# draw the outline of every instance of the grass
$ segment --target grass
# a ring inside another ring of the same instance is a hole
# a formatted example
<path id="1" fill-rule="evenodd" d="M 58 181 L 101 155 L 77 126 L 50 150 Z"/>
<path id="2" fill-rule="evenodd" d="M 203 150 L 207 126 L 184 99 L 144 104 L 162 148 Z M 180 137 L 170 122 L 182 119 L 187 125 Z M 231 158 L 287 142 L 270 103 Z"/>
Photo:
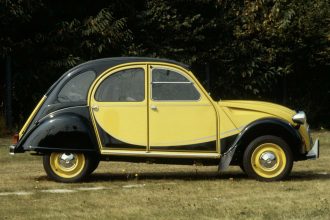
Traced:
<path id="1" fill-rule="evenodd" d="M 75 219 L 79 218 L 86 219 L 267 219 L 328 219 L 330 215 L 330 132 L 319 132 L 312 135 L 319 136 L 321 144 L 321 157 L 314 161 L 296 162 L 289 180 L 270 183 L 259 182 L 250 179 L 237 168 L 232 166 L 227 172 L 218 174 L 216 167 L 160 165 L 106 162 L 101 162 L 99 167 L 85 183 L 67 184 L 58 183 L 48 180 L 42 166 L 42 158 L 23 154 L 12 156 L 8 154 L 9 139 L 0 139 L 0 219 L 57 219 L 62 218 Z M 52 193 L 42 191 L 49 189 L 70 189 L 75 191 L 69 193 Z M 88 190 L 82 191 L 80 187 L 102 187 L 102 190 Z M 26 195 L 4 195 L 8 192 L 30 192 Z"/>

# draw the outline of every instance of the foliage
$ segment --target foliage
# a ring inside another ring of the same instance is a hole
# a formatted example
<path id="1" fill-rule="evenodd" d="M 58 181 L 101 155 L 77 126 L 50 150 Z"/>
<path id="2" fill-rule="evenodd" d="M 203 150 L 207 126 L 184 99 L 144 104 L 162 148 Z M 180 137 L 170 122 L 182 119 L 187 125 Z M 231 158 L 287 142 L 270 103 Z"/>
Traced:
<path id="1" fill-rule="evenodd" d="M 0 57 L 5 57 L 10 54 L 13 58 L 15 113 L 17 123 L 21 123 L 44 92 L 56 78 L 66 70 L 83 61 L 101 57 L 120 56 L 145 56 L 170 58 L 189 64 L 194 68 L 198 78 L 205 82 L 206 78 L 206 69 L 210 69 L 211 86 L 210 91 L 215 99 L 242 98 L 269 100 L 288 105 L 293 108 L 307 109 L 312 123 L 318 126 L 330 126 L 324 118 L 329 118 L 330 86 L 330 7 L 329 0 L 310 0 L 306 1 L 294 0 L 241 0 L 237 1 L 217 0 L 185 0 L 171 1 L 167 0 L 109 1 L 102 0 L 95 2 L 88 0 L 81 1 L 19 0 L 0 0 L 0 26 L 2 31 L 0 37 Z"/>
<path id="2" fill-rule="evenodd" d="M 1 24 L 0 47 L 0 56 L 3 57 L 10 53 L 12 53 L 15 49 L 15 47 L 19 47 L 25 45 L 28 41 L 23 34 L 26 29 L 24 28 L 26 24 L 30 23 L 32 19 L 32 15 L 36 10 L 42 6 L 41 0 L 20 1 L 14 0 L 0 0 L 0 18 Z"/>
<path id="3" fill-rule="evenodd" d="M 308 61 L 312 65 L 318 58 L 318 63 L 322 65 L 329 65 L 329 55 L 328 50 L 329 40 L 327 36 L 328 28 L 329 6 L 323 1 L 310 1 L 306 3 L 299 1 L 205 1 L 163 1 L 148 1 L 138 20 L 130 27 L 138 27 L 133 29 L 134 43 L 130 49 L 130 54 L 173 58 L 189 64 L 211 64 L 215 73 L 216 82 L 213 88 L 216 97 L 233 97 L 248 95 L 263 97 L 267 92 L 273 88 L 269 82 L 280 80 L 283 76 L 294 73 L 296 66 L 300 64 L 297 59 L 297 55 Z M 318 36 L 319 40 L 314 42 L 308 36 Z M 302 53 L 308 48 L 313 49 L 310 53 Z"/>
<path id="4" fill-rule="evenodd" d="M 326 103 L 330 103 L 329 95 L 330 91 L 330 37 L 330 5 L 327 0 L 323 1 L 276 0 L 270 1 L 259 0 L 249 1 L 163 1 L 147 1 L 146 7 L 137 23 L 137 30 L 133 30 L 133 36 L 144 36 L 136 39 L 132 54 L 161 57 L 168 57 L 196 66 L 201 73 L 199 77 L 205 80 L 205 64 L 211 69 L 211 93 L 215 99 L 242 98 L 267 100 L 282 103 L 296 109 L 306 109 L 312 123 L 319 126 L 329 126 L 329 122 L 325 121 L 321 122 L 324 118 L 329 118 L 329 108 Z"/>
<path id="5" fill-rule="evenodd" d="M 54 1 L 29 1 L 29 5 L 24 1 L 2 1 L 0 7 L 3 11 L 3 16 L 9 18 L 4 20 L 0 21 L 1 26 L 8 29 L 0 39 L 0 55 L 4 57 L 9 53 L 13 58 L 13 81 L 15 109 L 16 122 L 22 124 L 42 95 L 53 82 L 68 69 L 84 61 L 105 56 L 118 56 L 131 37 L 130 32 L 126 26 L 126 22 L 125 18 L 114 18 L 111 11 L 107 7 L 96 10 L 94 14 L 82 16 L 76 16 L 70 12 L 71 8 L 66 8 L 69 4 L 54 3 Z M 87 7 L 88 3 L 80 5 Z M 12 23 L 16 25 L 14 30 Z"/>

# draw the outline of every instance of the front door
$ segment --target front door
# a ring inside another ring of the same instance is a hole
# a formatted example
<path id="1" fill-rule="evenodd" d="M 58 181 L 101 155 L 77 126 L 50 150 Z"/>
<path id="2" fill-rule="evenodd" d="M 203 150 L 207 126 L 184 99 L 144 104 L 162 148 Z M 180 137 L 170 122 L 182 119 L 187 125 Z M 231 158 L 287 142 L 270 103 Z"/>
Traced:
<path id="1" fill-rule="evenodd" d="M 152 65 L 149 68 L 149 111 L 149 151 L 156 151 L 196 152 L 216 152 L 217 128 L 217 113 L 211 101 L 203 91 L 201 87 L 193 77 L 186 71 L 168 66 Z"/>
<path id="2" fill-rule="evenodd" d="M 131 65 L 114 70 L 107 73 L 98 80 L 92 90 L 90 104 L 94 122 L 98 135 L 102 150 L 139 150 L 146 151 L 148 139 L 147 118 L 147 92 L 146 85 L 147 79 L 146 75 L 147 71 L 147 65 Z"/>

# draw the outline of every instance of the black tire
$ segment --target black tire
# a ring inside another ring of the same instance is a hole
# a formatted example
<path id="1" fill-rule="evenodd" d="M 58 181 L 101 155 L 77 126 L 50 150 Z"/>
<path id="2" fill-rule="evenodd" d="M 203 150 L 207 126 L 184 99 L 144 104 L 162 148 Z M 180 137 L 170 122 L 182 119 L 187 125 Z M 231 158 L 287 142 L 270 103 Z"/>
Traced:
<path id="1" fill-rule="evenodd" d="M 43 156 L 43 165 L 48 177 L 58 182 L 70 183 L 82 181 L 88 175 L 92 165 L 90 155 L 82 153 L 69 153 L 57 152 L 53 152 Z"/>
<path id="2" fill-rule="evenodd" d="M 245 173 L 246 173 L 243 163 L 240 163 L 239 166 L 242 172 Z"/>
<path id="3" fill-rule="evenodd" d="M 246 149 L 243 156 L 243 166 L 245 171 L 247 175 L 260 181 L 276 181 L 281 180 L 287 177 L 290 173 L 292 169 L 293 163 L 293 159 L 292 152 L 289 146 L 282 138 L 275 136 L 268 135 L 266 136 L 262 136 L 257 138 L 250 143 Z"/>

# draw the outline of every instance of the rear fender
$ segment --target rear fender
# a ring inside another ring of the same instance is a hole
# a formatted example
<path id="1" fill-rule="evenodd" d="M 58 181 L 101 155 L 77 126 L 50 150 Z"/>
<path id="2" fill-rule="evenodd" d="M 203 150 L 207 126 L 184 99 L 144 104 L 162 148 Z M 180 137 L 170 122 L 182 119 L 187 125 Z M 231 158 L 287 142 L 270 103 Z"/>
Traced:
<path id="1" fill-rule="evenodd" d="M 80 115 L 73 113 L 65 112 L 59 114 L 53 115 L 51 114 L 47 116 L 36 125 L 27 136 L 26 140 L 21 143 L 20 144 L 24 151 L 29 151 L 31 150 L 43 153 L 48 152 L 59 151 L 68 152 L 72 151 L 79 152 L 98 152 L 99 150 L 95 136 L 93 128 L 88 120 Z"/>

